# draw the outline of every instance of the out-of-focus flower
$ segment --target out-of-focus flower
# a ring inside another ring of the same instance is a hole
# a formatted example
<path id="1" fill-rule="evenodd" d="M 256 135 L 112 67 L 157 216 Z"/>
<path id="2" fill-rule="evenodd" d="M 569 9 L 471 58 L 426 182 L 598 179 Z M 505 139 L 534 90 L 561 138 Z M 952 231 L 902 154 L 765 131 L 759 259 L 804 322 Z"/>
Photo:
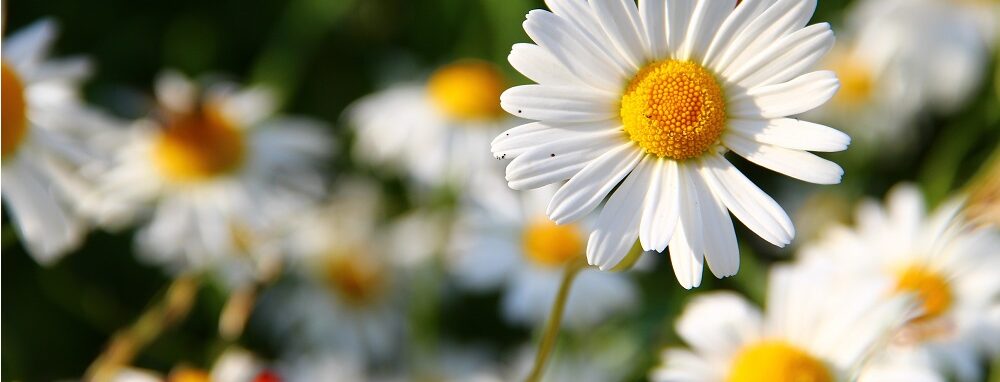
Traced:
<path id="1" fill-rule="evenodd" d="M 890 292 L 893 284 L 884 278 L 850 279 L 828 267 L 798 264 L 794 266 L 777 266 L 771 269 L 766 305 L 763 313 L 744 298 L 729 292 L 716 292 L 695 297 L 684 310 L 676 325 L 677 333 L 693 349 L 667 349 L 662 356 L 662 364 L 651 373 L 653 381 L 678 381 L 781 382 L 804 381 L 826 382 L 855 380 L 858 367 L 902 319 L 911 302 L 905 295 L 889 300 L 881 298 L 881 294 Z"/>
<path id="2" fill-rule="evenodd" d="M 158 79 L 155 89 L 161 112 L 151 120 L 140 122 L 121 144 L 116 156 L 116 165 L 102 175 L 103 191 L 110 200 L 143 208 L 124 208 L 117 211 L 151 212 L 151 219 L 140 231 L 137 238 L 143 255 L 177 269 L 199 268 L 217 265 L 236 258 L 260 259 L 274 255 L 258 244 L 279 229 L 279 223 L 318 200 L 324 188 L 319 162 L 331 153 L 332 145 L 319 122 L 302 118 L 274 117 L 274 104 L 267 91 L 259 88 L 239 89 L 233 84 L 217 84 L 203 90 L 196 84 L 176 73 L 168 72 Z M 128 221 L 131 215 L 106 216 L 107 221 Z"/>
<path id="3" fill-rule="evenodd" d="M 532 10 L 523 26 L 536 44 L 515 44 L 509 59 L 515 68 L 538 84 L 510 88 L 501 97 L 501 106 L 513 115 L 538 121 L 508 130 L 494 140 L 491 148 L 497 158 L 512 158 L 505 175 L 512 189 L 532 189 L 570 179 L 552 198 L 547 213 L 559 225 L 581 219 L 606 200 L 587 245 L 588 261 L 604 270 L 616 267 L 638 238 L 643 249 L 661 252 L 668 246 L 677 279 L 685 289 L 700 285 L 705 260 L 716 277 L 734 276 L 740 265 L 735 231 L 727 209 L 759 236 L 779 247 L 790 243 L 795 231 L 785 211 L 723 156 L 730 151 L 768 169 L 811 183 L 838 184 L 844 171 L 837 165 L 808 151 L 842 151 L 851 139 L 838 130 L 788 117 L 810 110 L 828 101 L 840 86 L 832 71 L 808 71 L 832 46 L 835 38 L 827 23 L 806 26 L 817 4 L 814 0 L 745 1 L 707 0 L 688 2 L 641 1 L 638 8 L 631 0 L 589 2 L 550 1 L 552 11 Z"/>
<path id="4" fill-rule="evenodd" d="M 383 234 L 378 217 L 380 205 L 377 190 L 366 183 L 345 183 L 327 205 L 309 212 L 293 222 L 289 246 L 293 270 L 303 278 L 301 282 L 276 285 L 262 297 L 259 311 L 269 331 L 287 347 L 289 352 L 348 351 L 362 357 L 361 361 L 384 361 L 399 351 L 402 342 L 405 306 L 402 300 L 407 283 L 403 274 L 395 267 L 388 250 L 392 237 Z"/>
<path id="5" fill-rule="evenodd" d="M 279 361 L 276 367 L 281 378 L 273 382 L 304 382 L 327 381 L 337 382 L 346 381 L 380 381 L 366 375 L 363 365 L 354 357 L 340 353 L 325 353 L 323 354 L 309 354 Z"/>
<path id="6" fill-rule="evenodd" d="M 442 67 L 433 73 L 424 85 L 398 85 L 360 100 L 350 108 L 347 114 L 357 133 L 357 139 L 354 154 L 359 161 L 395 168 L 422 186 L 462 185 L 471 178 L 496 165 L 494 160 L 483 150 L 494 136 L 505 127 L 513 124 L 512 119 L 499 108 L 500 96 L 506 85 L 502 75 L 491 63 L 473 60 L 462 60 Z"/>
<path id="7" fill-rule="evenodd" d="M 56 35 L 56 26 L 51 20 L 42 20 L 4 39 L 2 57 L 2 198 L 29 253 L 40 263 L 50 264 L 82 242 L 89 224 L 81 215 L 93 184 L 80 174 L 82 168 L 103 160 L 101 143 L 115 133 L 119 123 L 85 106 L 78 95 L 78 86 L 90 73 L 90 63 L 85 59 L 50 60 L 46 57 Z"/>
<path id="8" fill-rule="evenodd" d="M 111 378 L 111 382 L 278 382 L 285 381 L 276 371 L 268 367 L 265 362 L 246 350 L 235 348 L 226 350 L 215 362 L 210 371 L 183 365 L 174 368 L 168 375 L 164 376 L 152 371 L 132 368 L 124 368 Z"/>
<path id="9" fill-rule="evenodd" d="M 962 205 L 957 199 L 942 206 L 930 216 L 926 216 L 923 198 L 915 187 L 904 185 L 891 190 L 884 208 L 872 202 L 865 203 L 858 210 L 856 228 L 837 227 L 822 241 L 805 249 L 802 253 L 806 260 L 832 261 L 858 277 L 875 274 L 894 279 L 896 286 L 892 294 L 907 293 L 915 295 L 920 304 L 915 316 L 896 334 L 885 360 L 874 364 L 872 374 L 863 378 L 878 382 L 887 373 L 900 371 L 894 365 L 906 369 L 914 365 L 932 365 L 942 377 L 953 372 L 962 381 L 979 380 L 981 371 L 978 361 L 981 356 L 1000 353 L 1000 323 L 989 315 L 1000 308 L 1000 234 L 993 230 L 973 228 L 957 216 Z"/>
<path id="10" fill-rule="evenodd" d="M 981 84 L 989 57 L 987 45 L 963 12 L 946 1 L 936 0 L 865 0 L 854 6 L 847 17 L 846 43 L 833 51 L 825 64 L 840 77 L 842 87 L 829 106 L 817 110 L 816 117 L 827 122 L 848 128 L 850 133 L 863 142 L 872 143 L 892 139 L 892 146 L 879 145 L 879 150 L 899 150 L 911 144 L 916 119 L 929 111 L 952 112 L 965 102 Z"/>
<path id="11" fill-rule="evenodd" d="M 970 189 L 970 193 L 965 210 L 966 214 L 973 223 L 985 225 L 991 225 L 995 227 L 1000 227 L 1000 154 L 997 154 L 991 162 L 984 169 Z"/>
<path id="12" fill-rule="evenodd" d="M 517 323 L 535 325 L 544 322 L 550 313 L 550 306 L 555 299 L 568 263 L 585 260 L 586 230 L 581 224 L 556 225 L 545 216 L 545 207 L 555 188 L 516 193 L 499 184 L 500 188 L 483 191 L 501 194 L 494 198 L 506 196 L 506 201 L 495 200 L 504 209 L 497 208 L 469 206 L 455 224 L 448 256 L 449 268 L 458 282 L 465 287 L 482 290 L 501 287 L 503 312 L 507 319 Z M 615 312 L 629 309 L 638 302 L 638 290 L 625 274 L 584 269 L 573 282 L 565 309 L 563 323 L 566 327 L 576 329 L 591 327 Z"/>

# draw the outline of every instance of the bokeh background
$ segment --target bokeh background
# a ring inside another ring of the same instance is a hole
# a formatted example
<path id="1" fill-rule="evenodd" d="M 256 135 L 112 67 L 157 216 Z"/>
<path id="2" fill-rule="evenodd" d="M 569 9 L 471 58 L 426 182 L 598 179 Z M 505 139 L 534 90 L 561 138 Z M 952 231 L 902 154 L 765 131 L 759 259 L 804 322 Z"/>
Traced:
<path id="1" fill-rule="evenodd" d="M 269 85 L 278 91 L 284 112 L 312 116 L 328 123 L 345 153 L 354 139 L 341 114 L 352 101 L 394 82 L 420 77 L 430 69 L 460 58 L 477 58 L 497 63 L 512 84 L 528 83 L 505 62 L 512 43 L 529 41 L 520 25 L 527 10 L 545 7 L 541 0 L 220 0 L 133 1 L 129 0 L 13 0 L 5 3 L 5 35 L 45 16 L 57 20 L 61 29 L 54 56 L 88 55 L 98 66 L 84 89 L 87 100 L 123 118 L 137 118 L 149 107 L 152 81 L 164 68 L 174 68 L 193 76 L 215 73 L 248 83 Z M 170 279 L 160 268 L 137 261 L 133 253 L 132 232 L 93 232 L 82 248 L 51 267 L 41 267 L 23 251 L 5 213 L 3 230 L 2 283 L 3 379 L 37 381 L 79 377 L 101 351 L 115 331 L 132 323 L 164 290 Z M 737 164 L 766 191 L 799 190 L 811 197 L 789 198 L 796 207 L 821 200 L 835 205 L 833 219 L 849 219 L 855 201 L 865 196 L 881 198 L 890 187 L 903 180 L 919 184 L 933 205 L 966 184 L 992 156 L 1000 139 L 1000 110 L 997 56 L 992 53 L 985 79 L 968 102 L 952 113 L 931 115 L 917 121 L 921 128 L 908 130 L 914 143 L 899 160 L 878 160 L 848 152 L 826 156 L 846 168 L 843 184 L 827 187 L 797 184 L 746 162 Z M 663 345 L 679 343 L 672 329 L 673 320 L 688 298 L 703 290 L 734 289 L 759 302 L 763 299 L 767 265 L 790 255 L 790 251 L 773 248 L 737 223 L 743 262 L 738 276 L 720 281 L 706 275 L 702 287 L 691 292 L 678 287 L 667 262 L 660 262 L 651 271 L 634 275 L 642 289 L 640 308 L 611 319 L 601 330 L 626 331 L 640 343 L 626 376 L 643 381 Z M 534 338 L 531 330 L 505 323 L 498 310 L 499 293 L 441 293 L 433 287 L 415 288 L 414 301 L 428 301 L 410 309 L 415 341 L 477 344 L 501 353 L 514 351 Z M 225 288 L 210 282 L 202 285 L 190 316 L 164 333 L 136 357 L 135 366 L 167 372 L 179 362 L 206 367 L 231 343 L 217 336 L 218 317 L 227 298 Z M 327 167 L 332 177 L 359 176 L 377 179 L 388 196 L 392 213 L 402 213 L 413 207 L 402 180 L 352 162 L 350 155 L 336 155 Z M 261 333 L 252 316 L 247 331 L 235 342 L 263 357 L 277 357 L 278 343 Z M 813 21 L 830 21 L 837 31 L 850 0 L 823 0 Z M 1000 370 L 994 370 L 991 381 L 1000 381 Z"/>

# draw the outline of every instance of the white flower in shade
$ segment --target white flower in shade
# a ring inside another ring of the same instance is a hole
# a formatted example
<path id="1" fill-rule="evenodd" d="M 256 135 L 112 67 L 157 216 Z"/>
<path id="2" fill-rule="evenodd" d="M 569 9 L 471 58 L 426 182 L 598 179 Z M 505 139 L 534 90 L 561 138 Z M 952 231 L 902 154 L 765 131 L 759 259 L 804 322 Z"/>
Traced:
<path id="1" fill-rule="evenodd" d="M 668 246 L 676 276 L 685 289 L 700 285 L 704 260 L 718 278 L 736 274 L 739 263 L 736 237 L 727 209 L 758 235 L 779 247 L 790 243 L 795 229 L 783 209 L 741 173 L 724 155 L 730 151 L 759 165 L 811 183 L 838 184 L 843 172 L 839 166 L 806 151 L 838 151 L 846 149 L 850 138 L 834 129 L 788 117 L 813 109 L 832 97 L 839 85 L 832 71 L 808 72 L 835 41 L 828 23 L 806 26 L 816 6 L 815 0 L 736 0 L 670 1 L 642 0 L 638 7 L 630 0 L 595 1 L 553 0 L 547 2 L 552 11 L 531 10 L 523 27 L 536 44 L 515 44 L 509 59 L 515 68 L 538 84 L 510 88 L 501 97 L 501 106 L 513 115 L 538 121 L 508 130 L 491 143 L 496 158 L 512 158 L 505 176 L 513 189 L 529 189 L 567 180 L 548 204 L 548 216 L 559 225 L 581 219 L 607 199 L 586 245 L 589 262 L 605 270 L 617 266 L 638 238 L 643 249 L 662 251 Z"/>
<path id="2" fill-rule="evenodd" d="M 2 199 L 28 252 L 40 263 L 51 263 L 81 243 L 88 227 L 87 220 L 81 217 L 83 197 L 93 185 L 80 175 L 81 168 L 102 160 L 100 143 L 114 133 L 118 123 L 84 105 L 78 94 L 79 85 L 91 70 L 86 59 L 47 60 L 46 56 L 57 32 L 53 22 L 44 19 L 4 39 L 2 53 Z"/>
<path id="3" fill-rule="evenodd" d="M 279 382 L 283 380 L 275 371 L 268 367 L 265 362 L 246 350 L 235 348 L 231 348 L 222 353 L 212 366 L 211 370 L 204 370 L 183 365 L 176 367 L 165 377 L 153 371 L 131 368 L 124 368 L 111 377 L 110 381 L 115 382 L 253 382 Z"/>
<path id="4" fill-rule="evenodd" d="M 886 301 L 879 295 L 891 290 L 892 284 L 884 278 L 851 279 L 831 269 L 835 264 L 776 266 L 771 271 L 765 312 L 761 311 L 744 298 L 729 292 L 716 292 L 695 297 L 684 310 L 676 324 L 677 333 L 692 349 L 668 349 L 663 352 L 661 365 L 650 374 L 653 381 L 801 382 L 855 381 L 857 370 L 871 353 L 878 350 L 893 328 L 900 324 L 912 302 L 903 295 Z"/>
<path id="5" fill-rule="evenodd" d="M 354 156 L 361 161 L 381 166 L 393 167 L 422 186 L 460 185 L 485 169 L 496 165 L 496 161 L 482 150 L 498 132 L 513 124 L 512 119 L 499 107 L 500 95 L 506 86 L 502 75 L 492 64 L 473 60 L 464 60 L 443 66 L 433 73 L 424 85 L 398 85 L 360 100 L 346 112 L 357 134 Z"/>
<path id="6" fill-rule="evenodd" d="M 927 217 L 922 195 L 914 186 L 897 186 L 890 193 L 884 208 L 870 201 L 859 208 L 856 228 L 837 227 L 822 241 L 805 249 L 803 255 L 807 261 L 829 261 L 837 263 L 858 277 L 870 275 L 894 279 L 896 286 L 890 294 L 909 293 L 916 296 L 920 308 L 895 337 L 885 361 L 873 364 L 873 376 L 866 376 L 866 380 L 878 381 L 884 373 L 905 371 L 920 365 L 931 366 L 945 379 L 945 375 L 953 374 L 963 381 L 981 380 L 981 359 L 1000 353 L 1000 320 L 995 314 L 1000 311 L 1000 235 L 992 228 L 975 229 L 958 215 L 961 203 L 952 200 Z"/>
<path id="7" fill-rule="evenodd" d="M 151 219 L 139 232 L 137 239 L 143 254 L 158 262 L 181 269 L 199 268 L 247 254 L 258 256 L 256 243 L 276 230 L 281 221 L 315 202 L 324 189 L 320 162 L 331 153 L 332 143 L 318 122 L 299 118 L 273 116 L 274 102 L 267 91 L 259 88 L 239 89 L 230 84 L 219 84 L 203 89 L 177 73 L 168 73 L 157 79 L 156 91 L 161 113 L 152 120 L 139 123 L 117 152 L 116 165 L 102 176 L 104 192 L 112 200 L 144 207 L 151 212 Z M 104 220 L 126 220 L 131 216 L 111 216 Z"/>
<path id="8" fill-rule="evenodd" d="M 494 196 L 476 196 L 503 208 L 475 205 L 466 207 L 455 225 L 448 251 L 448 266 L 459 284 L 472 289 L 486 289 L 503 288 L 502 310 L 507 319 L 520 324 L 538 325 L 548 318 L 568 263 L 584 260 L 586 244 L 586 228 L 581 224 L 556 225 L 545 216 L 545 206 L 554 191 L 552 187 L 518 194 L 500 185 L 480 191 Z M 629 309 L 638 302 L 638 290 L 625 274 L 584 269 L 573 282 L 566 305 L 563 323 L 565 327 L 577 329 L 591 327 L 615 312 Z"/>
<path id="9" fill-rule="evenodd" d="M 889 147 L 906 147 L 915 134 L 903 132 L 918 127 L 917 119 L 929 111 L 946 113 L 954 111 L 968 100 L 982 84 L 989 60 L 989 51 L 986 43 L 965 14 L 946 0 L 866 0 L 858 3 L 850 9 L 841 45 L 830 54 L 825 66 L 837 73 L 841 81 L 841 89 L 828 106 L 817 110 L 815 118 L 848 127 L 853 135 L 870 144 L 888 139 L 898 143 Z M 886 150 L 885 145 L 878 145 L 876 150 Z"/>
<path id="10" fill-rule="evenodd" d="M 262 298 L 260 311 L 268 329 L 276 338 L 280 338 L 290 351 L 345 351 L 355 353 L 363 361 L 383 361 L 398 352 L 404 331 L 405 309 L 403 302 L 404 275 L 395 267 L 388 249 L 392 239 L 383 234 L 378 217 L 381 206 L 376 189 L 366 183 L 344 184 L 328 205 L 315 209 L 293 221 L 288 248 L 293 269 L 299 277 L 299 281 L 280 284 L 272 288 Z"/>

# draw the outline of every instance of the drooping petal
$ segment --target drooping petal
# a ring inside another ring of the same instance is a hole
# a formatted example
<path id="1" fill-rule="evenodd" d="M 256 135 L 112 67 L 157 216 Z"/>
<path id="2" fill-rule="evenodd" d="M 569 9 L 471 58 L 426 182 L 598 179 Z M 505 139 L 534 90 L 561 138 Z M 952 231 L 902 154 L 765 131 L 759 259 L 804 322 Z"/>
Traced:
<path id="1" fill-rule="evenodd" d="M 628 253 L 636 241 L 646 193 L 649 189 L 649 184 L 652 177 L 650 172 L 655 166 L 655 159 L 645 158 L 610 197 L 607 203 L 601 211 L 594 230 L 591 234 L 588 243 L 587 251 L 588 263 L 597 266 L 602 270 L 609 270 L 617 266 Z"/>
<path id="2" fill-rule="evenodd" d="M 644 250 L 653 250 L 661 253 L 667 246 L 675 229 L 679 214 L 679 194 L 680 186 L 678 176 L 677 162 L 672 160 L 658 158 L 655 162 L 649 191 L 646 195 L 639 235 L 641 244 Z"/>
<path id="3" fill-rule="evenodd" d="M 701 216 L 701 196 L 695 187 L 691 167 L 686 165 L 678 165 L 680 189 L 680 213 L 679 220 L 669 246 L 670 258 L 675 275 L 682 287 L 689 289 L 700 285 L 702 277 L 705 248 L 703 233 L 704 223 Z"/>
<path id="4" fill-rule="evenodd" d="M 740 259 L 736 236 L 732 221 L 727 210 L 720 200 L 713 194 L 703 178 L 712 175 L 699 171 L 691 171 L 690 178 L 698 193 L 701 206 L 701 214 L 703 226 L 703 232 L 705 251 L 705 258 L 709 268 L 716 277 L 721 278 L 735 275 L 739 268 Z"/>
<path id="5" fill-rule="evenodd" d="M 627 142 L 605 153 L 590 163 L 574 176 L 556 192 L 549 204 L 547 214 L 556 224 L 561 224 L 579 219 L 597 207 L 610 191 L 635 168 L 644 154 L 633 142 Z"/>
<path id="6" fill-rule="evenodd" d="M 769 169 L 803 181 L 820 184 L 835 184 L 839 183 L 843 174 L 843 169 L 834 162 L 821 158 L 811 153 L 797 150 L 792 150 L 756 142 L 746 139 L 736 134 L 724 134 L 723 139 L 723 144 L 741 156 L 752 162 Z"/>
<path id="7" fill-rule="evenodd" d="M 765 240 L 777 246 L 782 247 L 790 243 L 795 233 L 791 220 L 782 208 L 775 201 L 743 175 L 739 170 L 724 158 L 718 155 L 712 155 L 703 159 L 704 166 L 700 169 L 703 173 L 703 178 L 708 185 L 715 197 L 720 199 L 732 213 L 752 231 Z"/>

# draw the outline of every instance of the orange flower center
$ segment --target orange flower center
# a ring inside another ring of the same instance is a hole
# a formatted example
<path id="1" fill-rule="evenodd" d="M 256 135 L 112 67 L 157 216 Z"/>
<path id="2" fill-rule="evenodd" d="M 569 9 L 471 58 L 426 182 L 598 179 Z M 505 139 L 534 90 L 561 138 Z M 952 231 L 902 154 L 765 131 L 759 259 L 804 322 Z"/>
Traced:
<path id="1" fill-rule="evenodd" d="M 504 114 L 500 106 L 500 96 L 505 87 L 502 75 L 494 66 L 488 63 L 479 61 L 461 61 L 443 67 L 437 70 L 430 78 L 427 86 L 432 101 L 446 116 L 459 120 L 488 120 L 501 118 Z"/>
<path id="2" fill-rule="evenodd" d="M 831 372 L 824 363 L 803 350 L 782 341 L 763 341 L 744 348 L 736 357 L 731 367 L 727 380 L 729 382 L 832 382 L 833 378 Z"/>
<path id="3" fill-rule="evenodd" d="M 26 115 L 26 106 L 23 83 L 17 73 L 5 63 L 0 63 L 2 70 L 2 84 L 2 103 L 2 135 L 2 158 L 7 159 L 18 150 L 27 134 L 28 125 Z"/>
<path id="4" fill-rule="evenodd" d="M 560 267 L 575 257 L 585 255 L 585 239 L 582 232 L 578 226 L 570 224 L 564 225 L 557 225 L 549 219 L 542 217 L 535 220 L 525 228 L 522 235 L 524 255 L 535 264 L 547 267 Z"/>
<path id="5" fill-rule="evenodd" d="M 155 145 L 154 156 L 159 168 L 166 177 L 176 182 L 193 182 L 231 173 L 236 170 L 244 163 L 247 149 L 243 132 L 234 126 L 214 105 L 206 104 L 199 111 L 186 115 L 172 116 Z"/>

